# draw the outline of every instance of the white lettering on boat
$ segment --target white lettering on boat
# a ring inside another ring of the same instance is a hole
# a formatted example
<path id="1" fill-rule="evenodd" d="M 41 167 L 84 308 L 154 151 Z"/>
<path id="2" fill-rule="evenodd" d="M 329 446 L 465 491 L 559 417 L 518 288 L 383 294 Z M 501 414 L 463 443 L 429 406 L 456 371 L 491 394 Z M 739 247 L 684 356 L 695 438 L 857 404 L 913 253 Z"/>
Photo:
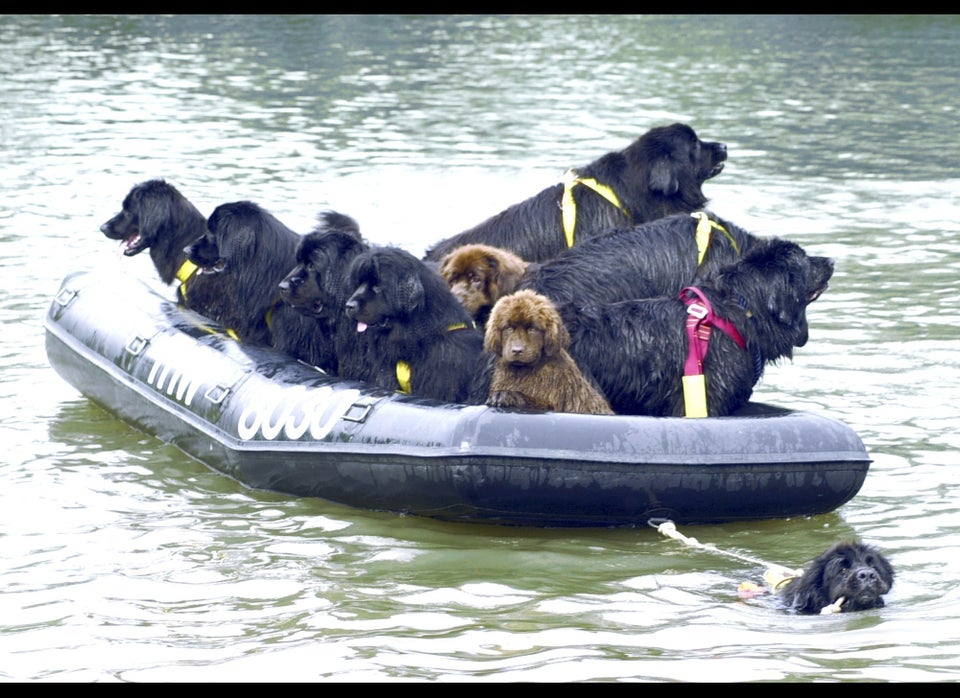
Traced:
<path id="1" fill-rule="evenodd" d="M 147 376 L 147 383 L 155 388 L 158 392 L 165 393 L 186 405 L 190 407 L 198 389 L 204 382 L 203 367 L 199 367 L 200 371 L 194 369 L 193 374 L 189 374 L 182 370 L 172 370 L 170 366 L 158 362 L 154 362 Z"/>
<path id="2" fill-rule="evenodd" d="M 289 386 L 284 389 L 274 391 L 272 396 L 260 396 L 256 403 L 248 405 L 242 412 L 238 420 L 237 429 L 240 438 L 251 439 L 260 434 L 264 439 L 271 440 L 277 439 L 281 433 L 286 440 L 297 440 L 308 432 L 312 439 L 319 440 L 326 436 L 361 395 L 358 389 L 334 389 L 328 385 L 309 389 L 305 386 Z"/>

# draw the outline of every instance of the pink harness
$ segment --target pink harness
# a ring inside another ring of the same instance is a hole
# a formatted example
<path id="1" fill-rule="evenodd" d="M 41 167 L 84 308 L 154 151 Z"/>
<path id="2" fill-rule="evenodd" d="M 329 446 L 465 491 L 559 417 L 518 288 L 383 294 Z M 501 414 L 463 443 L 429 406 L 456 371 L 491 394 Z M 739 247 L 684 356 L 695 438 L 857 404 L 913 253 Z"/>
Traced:
<path id="1" fill-rule="evenodd" d="M 688 338 L 688 353 L 684 370 L 684 388 L 686 417 L 707 417 L 705 389 L 702 363 L 707 351 L 712 327 L 716 327 L 732 338 L 741 349 L 746 349 L 746 343 L 739 331 L 731 322 L 714 314 L 711 304 L 702 292 L 697 287 L 684 287 L 678 296 L 687 306 L 687 318 L 686 327 Z"/>

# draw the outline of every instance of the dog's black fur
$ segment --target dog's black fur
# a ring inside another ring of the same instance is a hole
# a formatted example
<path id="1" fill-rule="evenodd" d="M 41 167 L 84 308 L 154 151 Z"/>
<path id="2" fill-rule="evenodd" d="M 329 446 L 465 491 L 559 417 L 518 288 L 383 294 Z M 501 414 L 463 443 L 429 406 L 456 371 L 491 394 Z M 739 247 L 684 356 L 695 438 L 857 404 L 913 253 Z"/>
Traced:
<path id="1" fill-rule="evenodd" d="M 396 246 L 373 247 L 357 256 L 351 266 L 350 285 L 354 290 L 345 304 L 345 310 L 359 334 L 357 350 L 350 355 L 340 357 L 340 375 L 345 378 L 358 379 L 397 391 L 402 387 L 397 376 L 397 365 L 401 360 L 410 366 L 410 394 L 451 402 L 465 402 L 483 345 L 483 334 L 474 327 L 472 319 L 435 268 Z"/>
<path id="2" fill-rule="evenodd" d="M 189 257 L 199 268 L 198 273 L 212 276 L 230 289 L 229 302 L 220 321 L 236 334 L 242 343 L 273 347 L 307 363 L 318 366 L 329 361 L 329 345 L 315 321 L 292 308 L 281 300 L 279 282 L 296 264 L 296 249 L 302 236 L 287 227 L 265 209 L 250 201 L 239 201 L 219 205 L 208 218 L 206 235 L 185 249 Z"/>
<path id="3" fill-rule="evenodd" d="M 320 331 L 327 340 L 325 361 L 320 366 L 330 373 L 339 373 L 338 356 L 348 354 L 357 350 L 356 323 L 347 318 L 344 305 L 352 290 L 348 285 L 349 267 L 354 258 L 370 246 L 361 236 L 358 223 L 352 218 L 334 211 L 326 211 L 319 214 L 317 226 L 300 241 L 296 251 L 296 265 L 279 284 L 280 294 L 284 301 L 300 313 L 315 320 Z"/>
<path id="4" fill-rule="evenodd" d="M 549 261 L 529 266 L 517 288 L 533 290 L 552 299 L 556 303 L 596 304 L 663 296 L 675 296 L 683 287 L 696 284 L 700 278 L 734 262 L 749 251 L 762 239 L 719 217 L 709 214 L 709 219 L 726 230 L 731 236 L 711 227 L 709 242 L 702 263 L 698 265 L 697 225 L 698 219 L 689 214 L 677 214 L 638 226 L 613 230 L 578 244 Z"/>
<path id="5" fill-rule="evenodd" d="M 651 221 L 673 213 L 692 212 L 703 208 L 708 201 L 702 191 L 703 182 L 721 173 L 728 152 L 725 143 L 701 141 L 689 125 L 677 123 L 651 129 L 623 150 L 608 153 L 576 171 L 581 177 L 594 179 L 611 188 L 629 214 L 629 218 L 606 199 L 582 184 L 573 188 L 573 196 L 576 206 L 575 245 L 606 229 Z M 561 215 L 561 204 L 564 187 L 562 183 L 551 186 L 526 200 L 512 206 L 469 229 L 442 241 L 427 250 L 424 259 L 438 262 L 454 248 L 471 243 L 481 243 L 509 250 L 529 262 L 540 262 L 553 257 L 567 247 Z"/>
<path id="6" fill-rule="evenodd" d="M 184 248 L 206 234 L 206 217 L 172 185 L 161 179 L 152 179 L 134 185 L 124 198 L 120 211 L 100 227 L 100 231 L 109 239 L 122 241 L 124 246 L 123 254 L 131 258 L 147 249 L 160 279 L 165 284 L 173 284 L 187 259 Z M 221 284 L 196 273 L 186 277 L 177 287 L 177 303 L 214 320 L 219 320 L 224 307 Z"/>
<path id="7" fill-rule="evenodd" d="M 697 286 L 711 304 L 715 315 L 733 323 L 747 344 L 742 350 L 727 333 L 714 326 L 703 362 L 708 416 L 729 415 L 748 401 L 765 365 L 793 355 L 793 348 L 804 346 L 808 339 L 807 306 L 826 289 L 834 268 L 831 258 L 808 256 L 798 244 L 778 238 L 770 238 L 757 245 L 746 257 L 705 277 Z M 675 295 L 670 297 L 633 300 L 591 305 L 563 304 L 557 307 L 571 336 L 570 353 L 582 368 L 594 376 L 615 412 L 623 415 L 685 416 L 682 381 L 688 349 L 686 327 L 687 305 Z"/>
<path id="8" fill-rule="evenodd" d="M 839 612 L 851 612 L 883 607 L 885 603 L 883 596 L 891 590 L 895 574 L 892 564 L 878 548 L 859 541 L 842 541 L 833 545 L 811 562 L 804 570 L 801 576 L 788 582 L 777 590 L 778 596 L 787 608 L 801 614 L 818 614 L 841 599 Z"/>

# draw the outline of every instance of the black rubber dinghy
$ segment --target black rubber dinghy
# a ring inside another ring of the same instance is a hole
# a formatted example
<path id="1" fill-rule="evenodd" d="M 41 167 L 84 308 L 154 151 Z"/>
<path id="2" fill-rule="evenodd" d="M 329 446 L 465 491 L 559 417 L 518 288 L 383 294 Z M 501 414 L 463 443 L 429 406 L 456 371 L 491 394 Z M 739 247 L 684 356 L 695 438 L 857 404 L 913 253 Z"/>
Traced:
<path id="1" fill-rule="evenodd" d="M 439 520 L 547 527 L 647 526 L 651 519 L 669 519 L 679 524 L 709 524 L 813 515 L 833 511 L 857 495 L 872 463 L 859 436 L 845 424 L 824 416 L 752 402 L 734 416 L 698 419 L 518 412 L 420 399 L 333 377 L 275 351 L 241 345 L 203 317 L 182 308 L 143 281 L 124 275 L 76 271 L 64 279 L 45 317 L 46 352 L 55 371 L 82 394 L 118 418 L 252 488 L 305 497 L 316 497 L 355 507 L 431 517 Z"/>

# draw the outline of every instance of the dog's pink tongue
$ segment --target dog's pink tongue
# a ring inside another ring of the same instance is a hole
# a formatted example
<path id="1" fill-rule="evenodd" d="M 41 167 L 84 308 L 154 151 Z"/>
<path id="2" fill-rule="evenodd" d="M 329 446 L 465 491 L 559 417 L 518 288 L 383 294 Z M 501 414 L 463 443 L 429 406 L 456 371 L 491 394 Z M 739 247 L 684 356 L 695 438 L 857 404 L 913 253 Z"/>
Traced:
<path id="1" fill-rule="evenodd" d="M 357 325 L 357 332 L 361 333 L 365 331 L 367 328 L 367 324 L 362 322 L 358 322 Z"/>

